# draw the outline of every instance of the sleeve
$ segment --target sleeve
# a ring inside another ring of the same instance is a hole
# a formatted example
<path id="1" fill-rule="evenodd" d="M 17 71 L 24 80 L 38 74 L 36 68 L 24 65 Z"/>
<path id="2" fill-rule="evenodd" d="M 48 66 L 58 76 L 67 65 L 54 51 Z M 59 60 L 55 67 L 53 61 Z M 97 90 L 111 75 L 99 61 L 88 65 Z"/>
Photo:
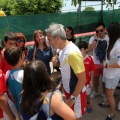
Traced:
<path id="1" fill-rule="evenodd" d="M 89 44 L 92 44 L 95 38 L 94 37 L 93 35 L 89 40 Z"/>
<path id="2" fill-rule="evenodd" d="M 26 58 L 26 61 L 32 61 L 34 49 L 34 45 L 33 47 L 32 45 L 28 51 L 28 54 Z"/>
<path id="3" fill-rule="evenodd" d="M 83 58 L 81 54 L 79 52 L 75 51 L 70 53 L 69 52 L 68 61 L 75 74 L 77 74 L 85 71 Z"/>

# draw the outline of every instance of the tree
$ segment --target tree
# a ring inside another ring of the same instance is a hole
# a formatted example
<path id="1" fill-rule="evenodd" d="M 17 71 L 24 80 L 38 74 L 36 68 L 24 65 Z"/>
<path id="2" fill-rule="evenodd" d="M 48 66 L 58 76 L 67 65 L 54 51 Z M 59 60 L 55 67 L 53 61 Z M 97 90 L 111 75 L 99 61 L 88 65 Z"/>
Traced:
<path id="1" fill-rule="evenodd" d="M 7 15 L 27 15 L 31 14 L 50 13 L 60 12 L 63 5 L 63 0 L 1 0 L 0 4 L 0 8 L 2 8 L 2 9 L 6 14 Z"/>
<path id="2" fill-rule="evenodd" d="M 94 8 L 89 6 L 90 7 L 84 7 L 86 8 L 82 11 L 94 11 L 95 9 Z"/>
<path id="3" fill-rule="evenodd" d="M 107 7 L 111 6 L 112 8 L 113 3 L 115 5 L 117 1 L 118 0 L 103 0 L 103 4 L 106 4 L 106 8 Z M 81 5 L 81 1 L 83 0 L 71 0 L 72 5 L 76 6 L 77 4 Z M 93 1 L 91 0 L 85 0 L 88 1 Z M 92 0 L 95 1 L 97 0 Z"/>

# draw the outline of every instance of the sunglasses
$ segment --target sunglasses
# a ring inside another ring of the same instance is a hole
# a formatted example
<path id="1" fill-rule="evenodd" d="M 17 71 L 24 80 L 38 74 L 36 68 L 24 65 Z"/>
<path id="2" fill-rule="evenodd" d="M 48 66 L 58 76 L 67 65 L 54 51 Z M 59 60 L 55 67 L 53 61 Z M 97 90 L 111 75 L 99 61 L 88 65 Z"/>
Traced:
<path id="1" fill-rule="evenodd" d="M 18 43 L 23 42 L 24 42 L 23 38 L 22 40 L 17 40 Z"/>
<path id="2" fill-rule="evenodd" d="M 103 29 L 99 29 L 101 30 L 96 30 L 96 33 L 103 32 Z"/>

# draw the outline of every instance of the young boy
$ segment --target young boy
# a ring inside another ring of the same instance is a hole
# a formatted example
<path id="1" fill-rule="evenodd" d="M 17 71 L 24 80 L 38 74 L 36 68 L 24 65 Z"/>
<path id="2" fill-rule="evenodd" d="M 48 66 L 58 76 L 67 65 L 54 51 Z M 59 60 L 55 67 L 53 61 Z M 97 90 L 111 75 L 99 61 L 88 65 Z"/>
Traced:
<path id="1" fill-rule="evenodd" d="M 5 75 L 7 71 L 11 69 L 11 65 L 8 64 L 10 63 L 7 63 L 6 59 L 4 57 L 4 52 L 5 50 L 14 46 L 16 46 L 16 37 L 15 33 L 11 32 L 9 32 L 5 34 L 4 37 L 4 41 L 5 47 L 2 51 L 1 54 L 2 52 L 2 58 L 0 64 L 0 68 L 3 72 Z"/>
<path id="2" fill-rule="evenodd" d="M 92 108 L 90 102 L 90 96 L 92 84 L 93 75 L 94 73 L 95 67 L 92 57 L 89 55 L 87 55 L 88 44 L 84 41 L 80 41 L 77 46 L 78 46 L 79 50 L 80 49 L 84 59 L 84 63 L 86 75 L 87 82 L 86 83 L 86 87 L 87 101 L 87 107 L 86 105 L 87 109 L 87 112 L 90 113 L 92 112 Z"/>
<path id="3" fill-rule="evenodd" d="M 0 68 L 0 120 L 2 120 L 4 116 L 3 115 L 3 111 L 6 113 L 9 119 L 10 120 L 15 120 L 15 117 L 10 108 L 8 104 L 7 100 L 5 96 L 6 93 L 8 93 L 8 89 L 6 85 L 6 78 L 2 70 Z M 1 61 L 1 55 L 2 47 L 0 44 L 0 63 Z"/>
<path id="4" fill-rule="evenodd" d="M 19 47 L 13 47 L 6 49 L 4 53 L 4 56 L 8 64 L 10 64 L 12 67 L 12 69 L 6 72 L 7 79 L 7 83 L 8 87 L 9 88 L 15 102 L 16 107 L 19 112 L 20 112 L 20 103 L 19 105 L 20 98 L 20 94 L 22 90 L 23 73 L 23 70 L 21 68 L 23 64 L 25 57 L 24 53 L 22 51 Z"/>

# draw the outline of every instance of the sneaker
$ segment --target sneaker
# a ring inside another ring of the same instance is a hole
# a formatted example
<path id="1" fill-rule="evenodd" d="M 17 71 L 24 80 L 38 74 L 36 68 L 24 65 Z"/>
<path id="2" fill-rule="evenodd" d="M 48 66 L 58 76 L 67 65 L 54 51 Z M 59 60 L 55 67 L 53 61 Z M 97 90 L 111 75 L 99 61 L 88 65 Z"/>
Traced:
<path id="1" fill-rule="evenodd" d="M 92 112 L 92 108 L 90 104 L 87 104 L 86 108 L 87 106 L 87 112 L 90 113 Z"/>
<path id="2" fill-rule="evenodd" d="M 120 110 L 120 102 L 119 100 L 118 106 L 118 110 Z"/>
<path id="3" fill-rule="evenodd" d="M 100 94 L 98 93 L 97 93 L 94 91 L 90 96 L 90 98 L 94 98 Z"/>
<path id="4" fill-rule="evenodd" d="M 115 116 L 115 114 L 113 115 L 108 114 L 107 118 L 105 119 L 108 120 L 113 120 L 113 119 Z"/>
<path id="5" fill-rule="evenodd" d="M 109 105 L 104 104 L 106 103 L 99 103 L 98 106 L 106 108 L 111 106 Z"/>

